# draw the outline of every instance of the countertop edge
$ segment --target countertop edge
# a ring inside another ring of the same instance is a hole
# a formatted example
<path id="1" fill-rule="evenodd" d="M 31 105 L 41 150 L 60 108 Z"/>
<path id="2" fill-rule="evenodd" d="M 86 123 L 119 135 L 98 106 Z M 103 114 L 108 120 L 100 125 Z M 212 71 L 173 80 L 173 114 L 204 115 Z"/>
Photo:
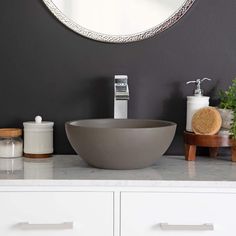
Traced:
<path id="1" fill-rule="evenodd" d="M 147 168 L 136 170 L 106 170 L 94 168 L 89 166 L 76 155 L 56 155 L 51 158 L 43 159 L 22 159 L 23 169 L 14 171 L 1 171 L 0 176 L 0 187 L 9 188 L 18 186 L 23 188 L 52 187 L 52 186 L 66 188 L 66 187 L 81 188 L 89 187 L 94 189 L 98 187 L 101 189 L 112 188 L 131 188 L 135 189 L 135 187 L 142 188 L 169 188 L 170 192 L 172 188 L 223 188 L 236 189 L 236 164 L 220 157 L 216 159 L 199 157 L 195 162 L 186 162 L 183 156 L 165 156 L 157 160 L 156 164 Z"/>
<path id="2" fill-rule="evenodd" d="M 24 180 L 20 179 L 18 180 L 0 180 L 0 187 L 14 187 L 18 186 L 31 187 L 46 187 L 50 186 L 61 187 L 106 187 L 123 188 L 128 187 L 133 188 L 137 187 L 148 188 L 172 188 L 170 187 L 177 188 L 218 188 L 236 188 L 236 181 L 193 181 L 165 180 L 161 181 L 151 180 L 68 180 L 70 179 L 65 180 L 55 179 L 57 180 L 31 179 Z"/>

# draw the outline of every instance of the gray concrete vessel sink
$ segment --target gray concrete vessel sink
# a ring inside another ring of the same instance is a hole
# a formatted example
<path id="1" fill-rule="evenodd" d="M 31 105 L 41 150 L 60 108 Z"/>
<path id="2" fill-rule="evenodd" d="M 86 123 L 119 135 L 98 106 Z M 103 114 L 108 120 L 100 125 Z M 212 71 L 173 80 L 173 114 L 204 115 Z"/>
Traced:
<path id="1" fill-rule="evenodd" d="M 91 119 L 89 120 L 81 120 L 66 122 L 65 126 L 68 139 L 69 139 L 70 143 L 74 149 L 80 156 L 80 157 L 90 165 L 98 168 L 109 169 L 135 169 L 147 167 L 151 165 L 160 157 L 164 154 L 170 145 L 174 137 L 176 129 L 176 124 L 168 121 L 154 120 L 119 119 Z"/>

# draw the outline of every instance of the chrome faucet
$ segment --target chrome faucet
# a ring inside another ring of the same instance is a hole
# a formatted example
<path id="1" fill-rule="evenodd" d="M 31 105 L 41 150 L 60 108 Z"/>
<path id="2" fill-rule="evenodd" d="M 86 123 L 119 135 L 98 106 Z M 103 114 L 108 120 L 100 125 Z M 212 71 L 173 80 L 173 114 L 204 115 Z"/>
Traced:
<path id="1" fill-rule="evenodd" d="M 117 119 L 127 119 L 128 117 L 128 105 L 129 95 L 128 80 L 128 76 L 126 75 L 115 75 L 114 80 L 114 118 Z"/>

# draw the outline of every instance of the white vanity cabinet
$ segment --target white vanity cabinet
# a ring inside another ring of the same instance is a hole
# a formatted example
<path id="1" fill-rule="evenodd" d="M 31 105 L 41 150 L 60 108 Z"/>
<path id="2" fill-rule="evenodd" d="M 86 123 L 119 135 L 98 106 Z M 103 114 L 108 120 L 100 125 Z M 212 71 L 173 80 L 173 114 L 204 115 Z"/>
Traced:
<path id="1" fill-rule="evenodd" d="M 97 235 L 106 236 L 113 236 L 113 192 L 38 192 L 26 191 L 21 192 L 0 192 L 0 235 L 3 236 L 50 236 L 54 235 L 61 236 L 78 236 L 76 235 L 87 236 Z"/>
<path id="2" fill-rule="evenodd" d="M 37 163 L 27 161 L 24 166 L 25 170 L 18 173 L 8 174 L 0 174 L 0 236 L 141 236 L 236 236 L 235 216 L 236 212 L 236 165 L 228 161 L 218 161 L 203 159 L 197 162 L 185 162 L 182 157 L 173 157 L 163 158 L 154 166 L 140 170 L 122 171 L 104 170 L 92 168 L 74 156 L 56 156 L 51 162 Z"/>
<path id="3" fill-rule="evenodd" d="M 163 236 L 192 236 L 199 235 L 208 236 L 221 236 L 225 235 L 230 236 L 236 235 L 235 220 L 234 214 L 236 211 L 236 194 L 232 193 L 207 193 L 199 192 L 191 193 L 181 192 L 177 193 L 159 192 L 158 193 L 152 192 L 131 192 L 125 193 L 125 192 L 121 194 L 121 236 L 154 236 L 158 235 Z"/>
<path id="4" fill-rule="evenodd" d="M 37 187 L 32 191 L 24 187 L 24 191 L 19 191 L 19 187 L 13 192 L 14 187 L 0 192 L 0 235 L 9 236 L 49 236 L 53 235 L 62 236 L 101 236 L 154 236 L 158 235 L 163 236 L 221 236 L 225 235 L 230 236 L 235 236 L 236 234 L 234 215 L 236 211 L 236 192 L 229 191 L 224 189 L 205 191 L 201 188 L 196 188 L 193 190 L 178 188 L 173 189 L 160 187 L 144 188 L 134 187 L 111 187 L 107 188 L 101 187 L 101 192 L 97 191 L 100 187 L 94 185 L 86 188 L 69 187 L 63 187 L 57 190 L 58 187 L 50 187 L 51 191 L 41 187 Z"/>

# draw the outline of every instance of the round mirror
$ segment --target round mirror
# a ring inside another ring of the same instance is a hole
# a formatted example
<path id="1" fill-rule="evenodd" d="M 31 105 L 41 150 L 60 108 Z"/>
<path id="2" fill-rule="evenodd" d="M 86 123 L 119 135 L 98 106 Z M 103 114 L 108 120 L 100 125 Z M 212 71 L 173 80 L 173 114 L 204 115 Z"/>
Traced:
<path id="1" fill-rule="evenodd" d="M 193 4 L 195 0 L 43 0 L 54 15 L 64 24 L 74 31 L 86 37 L 96 40 L 107 42 L 116 42 L 118 43 L 136 41 L 144 39 L 152 36 L 163 31 L 171 26 L 179 20 Z"/>

